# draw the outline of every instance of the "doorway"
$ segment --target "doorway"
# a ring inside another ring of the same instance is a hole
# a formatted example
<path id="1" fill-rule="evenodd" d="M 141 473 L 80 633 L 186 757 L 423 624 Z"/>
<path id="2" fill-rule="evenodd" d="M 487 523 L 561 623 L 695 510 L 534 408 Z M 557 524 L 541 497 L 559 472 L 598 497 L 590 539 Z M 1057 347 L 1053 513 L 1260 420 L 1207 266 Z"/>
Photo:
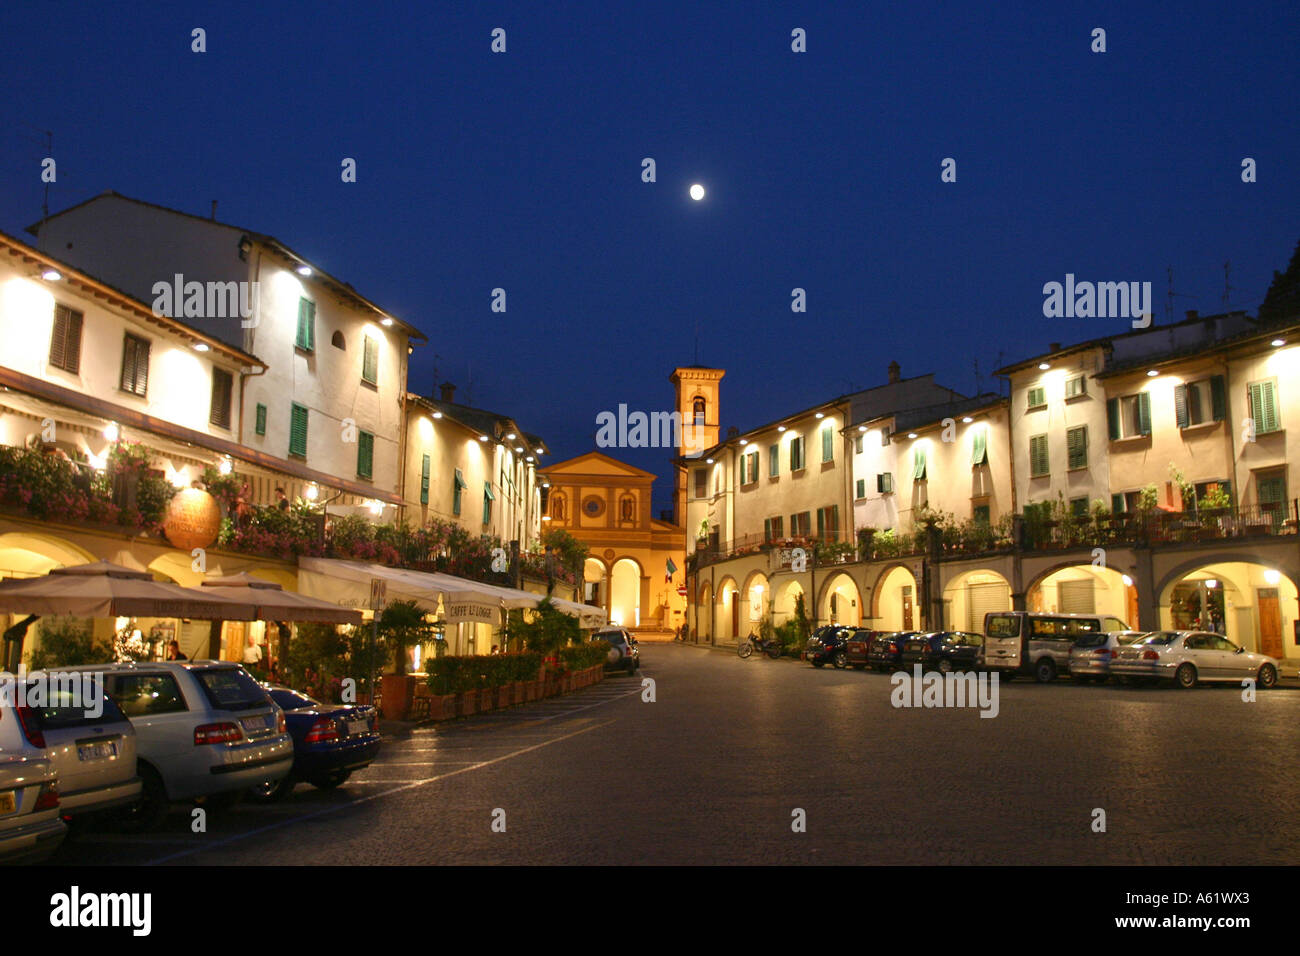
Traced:
<path id="1" fill-rule="evenodd" d="M 1258 588 L 1257 599 L 1260 627 L 1260 649 L 1263 654 L 1279 659 L 1283 658 L 1282 633 L 1282 623 L 1278 588 Z"/>

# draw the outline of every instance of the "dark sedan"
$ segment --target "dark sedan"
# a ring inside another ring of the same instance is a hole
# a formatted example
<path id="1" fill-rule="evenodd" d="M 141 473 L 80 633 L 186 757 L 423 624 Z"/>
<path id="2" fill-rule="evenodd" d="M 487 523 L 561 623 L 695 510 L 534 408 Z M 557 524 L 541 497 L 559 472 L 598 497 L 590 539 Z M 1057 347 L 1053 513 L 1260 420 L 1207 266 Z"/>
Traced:
<path id="1" fill-rule="evenodd" d="M 920 664 L 924 670 L 937 670 L 941 672 L 976 670 L 980 665 L 983 646 L 983 636 L 966 632 L 936 632 L 911 636 L 903 644 L 901 659 L 904 668 Z"/>
<path id="2" fill-rule="evenodd" d="M 870 663 L 870 652 L 872 643 L 875 638 L 885 633 L 862 628 L 857 628 L 850 634 L 845 643 L 845 651 L 848 664 L 856 670 L 865 669 Z"/>
<path id="3" fill-rule="evenodd" d="M 873 637 L 868 654 L 868 661 L 874 669 L 883 672 L 894 670 L 901 666 L 903 645 L 906 640 L 919 632 L 913 631 L 882 632 Z"/>
<path id="4" fill-rule="evenodd" d="M 294 759 L 291 772 L 284 780 L 253 789 L 253 798 L 263 800 L 278 800 L 287 796 L 298 782 L 305 781 L 320 789 L 334 789 L 346 781 L 352 772 L 368 765 L 378 756 L 380 745 L 377 711 L 371 706 L 321 703 L 291 688 L 275 685 L 263 685 L 269 696 L 284 712 L 287 728 L 294 742 Z"/>
<path id="5" fill-rule="evenodd" d="M 815 667 L 820 668 L 829 662 L 839 669 L 846 666 L 845 642 L 853 633 L 853 629 L 845 626 L 837 625 L 827 625 L 817 628 L 811 635 L 806 648 L 806 659 Z"/>

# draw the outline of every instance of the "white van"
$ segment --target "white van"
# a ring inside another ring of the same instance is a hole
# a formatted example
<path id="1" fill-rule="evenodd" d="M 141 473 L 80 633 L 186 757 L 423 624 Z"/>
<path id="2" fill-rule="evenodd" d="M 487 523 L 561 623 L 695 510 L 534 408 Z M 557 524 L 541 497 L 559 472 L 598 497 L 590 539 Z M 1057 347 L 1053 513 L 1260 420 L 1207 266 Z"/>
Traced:
<path id="1" fill-rule="evenodd" d="M 1070 667 L 1070 650 L 1076 640 L 1086 634 L 1130 630 L 1124 621 L 1109 615 L 1015 611 L 987 612 L 984 624 L 985 639 L 983 665 L 985 669 L 999 672 L 1003 680 L 1010 680 L 1019 675 L 1033 675 L 1039 683 L 1051 682 L 1060 674 L 1068 674 Z"/>

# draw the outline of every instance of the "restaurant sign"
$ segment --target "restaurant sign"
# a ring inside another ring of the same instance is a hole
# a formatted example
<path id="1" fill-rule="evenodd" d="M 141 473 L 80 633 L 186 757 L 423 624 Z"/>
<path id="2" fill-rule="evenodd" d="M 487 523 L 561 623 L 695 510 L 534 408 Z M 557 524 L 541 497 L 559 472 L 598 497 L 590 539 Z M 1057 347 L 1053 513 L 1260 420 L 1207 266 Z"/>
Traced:
<path id="1" fill-rule="evenodd" d="M 215 542 L 220 531 L 221 513 L 215 500 L 206 490 L 190 488 L 179 492 L 171 499 L 162 523 L 164 534 L 175 547 L 187 550 L 198 548 L 207 548 Z"/>
<path id="2" fill-rule="evenodd" d="M 449 623 L 473 622 L 477 623 L 500 624 L 499 607 L 493 604 L 469 602 L 450 602 L 445 605 L 446 613 L 443 618 Z"/>

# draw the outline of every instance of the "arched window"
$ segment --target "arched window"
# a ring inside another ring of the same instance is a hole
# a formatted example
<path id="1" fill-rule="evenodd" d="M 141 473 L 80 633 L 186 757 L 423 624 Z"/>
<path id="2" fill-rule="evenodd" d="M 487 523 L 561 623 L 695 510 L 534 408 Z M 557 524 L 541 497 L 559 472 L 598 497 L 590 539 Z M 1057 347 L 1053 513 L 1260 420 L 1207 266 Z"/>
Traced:
<path id="1" fill-rule="evenodd" d="M 346 350 L 345 341 L 342 331 L 337 330 L 332 334 L 331 343 L 335 348 L 342 350 Z"/>
<path id="2" fill-rule="evenodd" d="M 623 495 L 620 501 L 620 521 L 631 522 L 635 521 L 635 499 L 630 495 Z"/>
<path id="3" fill-rule="evenodd" d="M 692 424 L 704 422 L 706 411 L 706 403 L 704 397 L 696 397 L 693 402 Z"/>
<path id="4" fill-rule="evenodd" d="M 551 513 L 553 520 L 561 521 L 565 521 L 565 496 L 561 493 L 556 493 L 552 495 Z"/>

